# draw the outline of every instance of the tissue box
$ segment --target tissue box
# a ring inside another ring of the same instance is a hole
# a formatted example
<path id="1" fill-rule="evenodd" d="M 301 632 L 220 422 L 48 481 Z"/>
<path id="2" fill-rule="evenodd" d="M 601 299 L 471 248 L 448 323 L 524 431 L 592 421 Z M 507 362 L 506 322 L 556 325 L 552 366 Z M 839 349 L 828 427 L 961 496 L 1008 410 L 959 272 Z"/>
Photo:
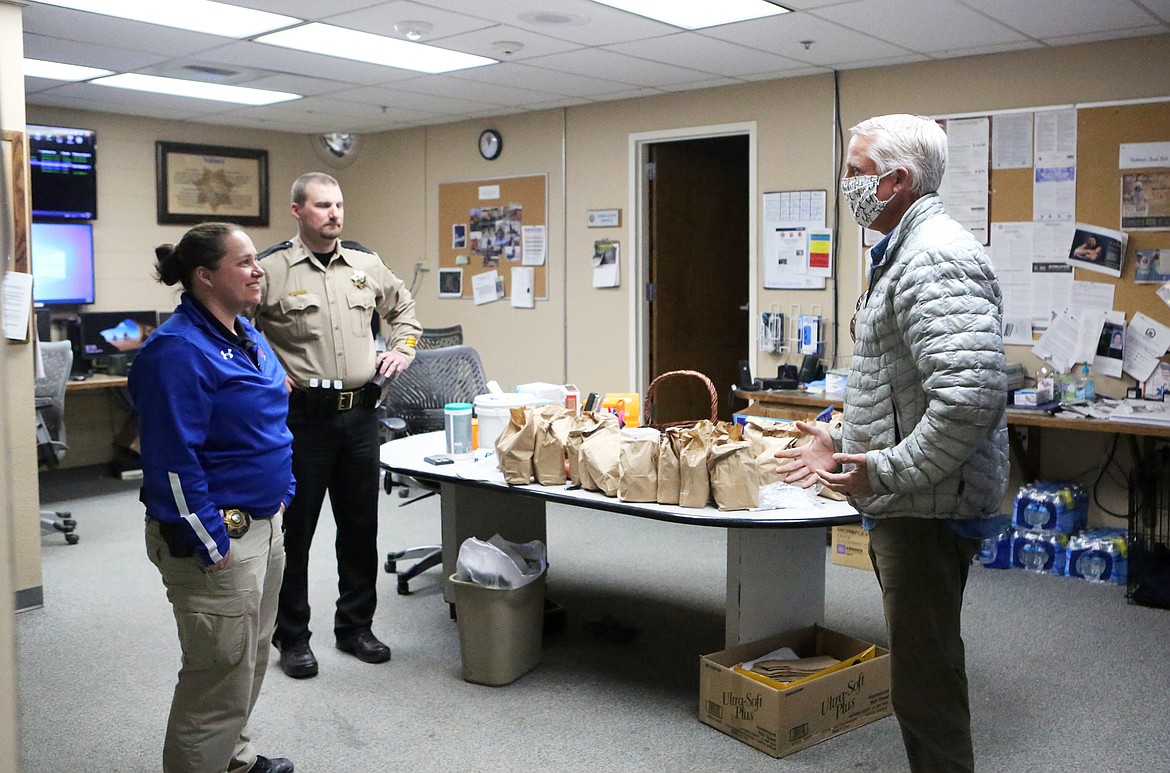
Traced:
<path id="1" fill-rule="evenodd" d="M 1041 387 L 1026 389 L 1017 389 L 1013 394 L 1013 404 L 1019 406 L 1026 406 L 1033 407 L 1053 401 L 1053 391 L 1051 385 L 1046 385 Z"/>

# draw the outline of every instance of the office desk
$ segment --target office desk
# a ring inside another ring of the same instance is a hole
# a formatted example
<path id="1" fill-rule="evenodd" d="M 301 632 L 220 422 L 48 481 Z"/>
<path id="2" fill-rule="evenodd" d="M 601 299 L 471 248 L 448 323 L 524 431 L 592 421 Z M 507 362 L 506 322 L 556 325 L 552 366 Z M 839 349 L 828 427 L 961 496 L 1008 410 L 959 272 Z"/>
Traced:
<path id="1" fill-rule="evenodd" d="M 70 467 L 106 464 L 126 458 L 137 452 L 137 420 L 127 388 L 127 377 L 94 374 L 81 381 L 68 381 L 66 386 L 65 419 L 69 434 L 69 449 L 61 466 Z"/>
<path id="2" fill-rule="evenodd" d="M 92 390 L 110 389 L 126 387 L 129 379 L 125 376 L 112 376 L 104 374 L 93 374 L 80 381 L 70 379 L 67 383 L 66 392 L 80 392 Z"/>
<path id="3" fill-rule="evenodd" d="M 393 472 L 436 484 L 440 488 L 444 578 L 454 573 L 459 546 L 469 535 L 485 540 L 497 533 L 510 541 L 523 542 L 538 539 L 546 542 L 545 505 L 550 502 L 688 525 L 724 528 L 727 532 L 727 563 L 725 636 L 728 646 L 758 639 L 786 630 L 824 622 L 826 551 L 825 527 L 858 523 L 861 517 L 846 503 L 820 499 L 807 510 L 778 510 L 721 512 L 712 507 L 697 509 L 651 503 L 628 503 L 593 492 L 559 486 L 507 486 L 493 460 L 436 466 L 423 462 L 423 456 L 444 452 L 444 434 L 437 432 L 392 440 L 381 447 L 381 461 Z M 444 600 L 454 600 L 448 581 L 444 580 Z"/>
<path id="4" fill-rule="evenodd" d="M 1054 415 L 1042 410 L 1008 408 L 1007 416 L 1010 444 L 1025 482 L 1040 479 L 1041 432 L 1028 434 L 1028 429 L 1060 429 L 1081 432 L 1116 434 L 1126 436 L 1131 444 L 1135 459 L 1142 460 L 1153 454 L 1154 441 L 1159 438 L 1170 438 L 1170 428 L 1139 423 L 1092 419 L 1066 414 Z M 843 406 L 841 397 L 794 390 L 747 391 L 737 390 L 734 395 L 752 402 L 742 413 L 770 418 L 789 419 L 810 419 L 830 404 L 838 411 Z"/>

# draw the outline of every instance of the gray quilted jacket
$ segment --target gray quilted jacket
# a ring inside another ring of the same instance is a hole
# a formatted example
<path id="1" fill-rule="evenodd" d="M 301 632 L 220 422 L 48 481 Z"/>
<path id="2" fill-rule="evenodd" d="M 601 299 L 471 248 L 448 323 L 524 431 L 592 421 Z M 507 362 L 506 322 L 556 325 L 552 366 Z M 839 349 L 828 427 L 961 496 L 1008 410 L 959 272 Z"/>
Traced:
<path id="1" fill-rule="evenodd" d="M 863 514 L 877 518 L 904 516 L 947 518 L 982 518 L 997 513 L 1008 479 L 1005 358 L 1001 332 L 1002 299 L 995 273 L 981 245 L 944 211 L 940 198 L 932 193 L 915 202 L 892 233 L 884 258 L 858 308 L 856 319 L 856 341 L 848 380 L 839 448 L 847 453 L 865 453 L 874 495 L 850 500 Z"/>

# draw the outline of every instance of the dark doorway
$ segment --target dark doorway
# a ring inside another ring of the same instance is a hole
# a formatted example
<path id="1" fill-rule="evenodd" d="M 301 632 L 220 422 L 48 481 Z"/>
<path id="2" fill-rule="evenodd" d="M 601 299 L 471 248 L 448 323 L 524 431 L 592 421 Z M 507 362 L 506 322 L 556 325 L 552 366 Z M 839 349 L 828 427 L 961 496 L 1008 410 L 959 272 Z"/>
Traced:
<path id="1" fill-rule="evenodd" d="M 730 419 L 729 387 L 738 381 L 738 361 L 748 359 L 749 245 L 749 136 L 733 136 L 655 143 L 647 149 L 653 172 L 648 184 L 649 226 L 649 263 L 647 275 L 652 286 L 647 305 L 649 329 L 649 371 L 651 379 L 671 370 L 697 370 L 712 380 L 720 401 L 720 418 Z M 710 396 L 698 379 L 669 379 L 654 391 L 655 420 L 659 422 L 704 418 L 710 415 Z"/>

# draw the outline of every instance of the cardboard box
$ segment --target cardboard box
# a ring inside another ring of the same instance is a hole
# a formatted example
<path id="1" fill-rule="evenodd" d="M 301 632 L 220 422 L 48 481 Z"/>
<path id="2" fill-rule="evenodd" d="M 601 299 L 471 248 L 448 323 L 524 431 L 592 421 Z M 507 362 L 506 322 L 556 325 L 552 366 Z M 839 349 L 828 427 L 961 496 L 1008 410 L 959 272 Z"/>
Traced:
<path id="1" fill-rule="evenodd" d="M 699 717 L 701 721 L 778 759 L 891 714 L 888 649 L 878 647 L 874 658 L 787 689 L 777 689 L 734 671 L 735 665 L 785 646 L 791 647 L 798 656 L 830 655 L 844 661 L 861 653 L 873 645 L 817 625 L 701 657 Z"/>
<path id="2" fill-rule="evenodd" d="M 832 528 L 830 559 L 832 563 L 873 571 L 873 567 L 868 553 L 869 539 L 868 533 L 860 526 L 838 526 Z"/>

